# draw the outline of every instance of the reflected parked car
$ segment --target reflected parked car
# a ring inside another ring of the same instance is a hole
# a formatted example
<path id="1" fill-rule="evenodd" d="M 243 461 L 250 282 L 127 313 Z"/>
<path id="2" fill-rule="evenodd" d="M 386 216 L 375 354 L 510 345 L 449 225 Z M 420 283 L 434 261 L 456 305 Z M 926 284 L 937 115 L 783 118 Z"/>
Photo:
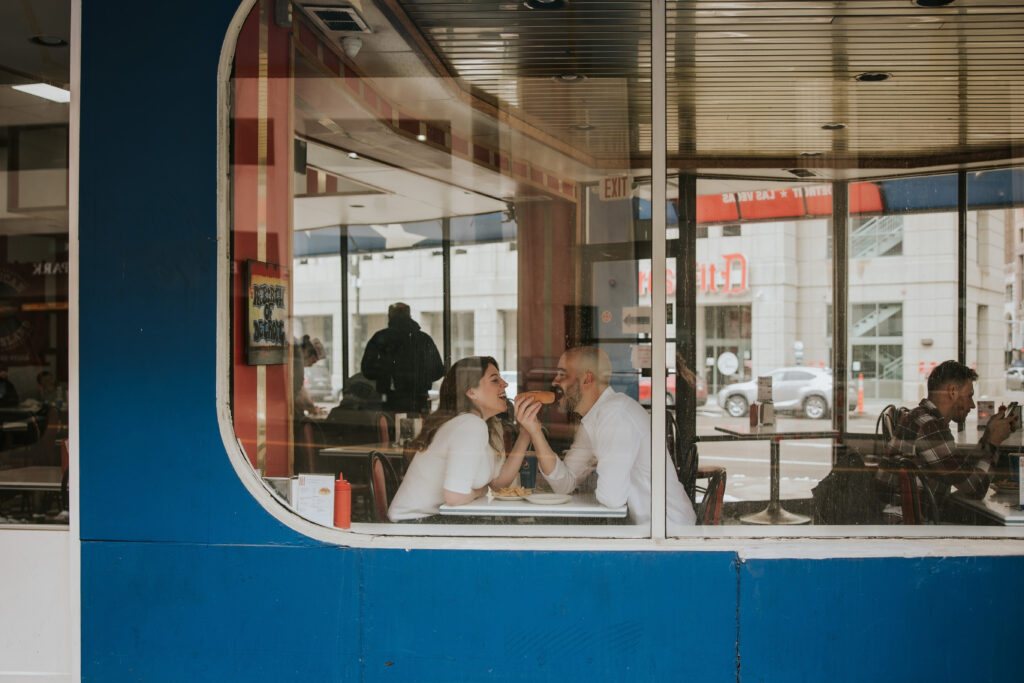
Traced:
<path id="1" fill-rule="evenodd" d="M 776 369 L 766 374 L 772 377 L 772 395 L 775 411 L 800 414 L 811 419 L 827 418 L 831 413 L 833 384 L 831 370 L 807 366 L 796 366 Z M 719 406 L 732 417 L 740 417 L 748 414 L 750 404 L 757 400 L 757 378 L 750 381 L 728 385 L 718 392 L 717 398 Z M 852 410 L 856 405 L 856 391 L 851 385 L 848 389 L 848 401 Z"/>
<path id="2" fill-rule="evenodd" d="M 1024 367 L 1014 366 L 1007 369 L 1005 375 L 1007 390 L 1020 390 L 1024 389 Z"/>
<path id="3" fill-rule="evenodd" d="M 640 377 L 639 382 L 639 401 L 642 405 L 649 406 L 651 402 L 651 377 Z M 671 368 L 666 383 L 666 405 L 671 406 L 675 405 L 676 399 L 676 374 Z M 706 404 L 708 397 L 706 383 L 703 377 L 697 374 L 695 391 L 696 397 L 696 406 L 702 406 Z"/>

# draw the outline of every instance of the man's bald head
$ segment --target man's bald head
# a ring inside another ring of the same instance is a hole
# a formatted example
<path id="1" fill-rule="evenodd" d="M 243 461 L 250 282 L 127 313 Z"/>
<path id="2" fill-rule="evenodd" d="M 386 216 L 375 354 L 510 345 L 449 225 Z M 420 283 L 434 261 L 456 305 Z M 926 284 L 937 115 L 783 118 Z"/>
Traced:
<path id="1" fill-rule="evenodd" d="M 566 360 L 572 363 L 578 373 L 590 372 L 597 384 L 602 390 L 609 386 L 612 372 L 610 359 L 604 351 L 595 346 L 578 346 L 566 350 L 565 355 Z"/>

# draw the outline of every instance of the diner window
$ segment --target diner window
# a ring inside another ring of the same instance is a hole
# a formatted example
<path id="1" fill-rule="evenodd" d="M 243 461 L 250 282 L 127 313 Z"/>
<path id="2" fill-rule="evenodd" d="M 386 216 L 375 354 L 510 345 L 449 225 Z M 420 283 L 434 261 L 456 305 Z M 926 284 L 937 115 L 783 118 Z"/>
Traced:
<path id="1" fill-rule="evenodd" d="M 540 7 L 500 4 L 467 18 L 429 2 L 363 6 L 371 33 L 338 37 L 307 3 L 294 3 L 290 21 L 256 0 L 237 37 L 230 92 L 231 302 L 231 417 L 244 457 L 285 506 L 328 527 L 336 520 L 304 502 L 304 492 L 329 492 L 342 474 L 351 485 L 350 528 L 367 533 L 642 537 L 652 533 L 651 510 L 665 509 L 669 536 L 703 533 L 692 525 L 732 525 L 751 536 L 750 525 L 869 523 L 832 514 L 821 493 L 858 456 L 862 476 L 888 453 L 874 434 L 885 406 L 914 407 L 925 393 L 928 373 L 945 360 L 959 358 L 978 371 L 977 398 L 1009 399 L 1003 366 L 1024 344 L 1019 303 L 1005 292 L 1019 278 L 1020 170 L 1002 167 L 957 174 L 882 177 L 869 136 L 842 122 L 797 126 L 784 115 L 769 120 L 724 82 L 708 78 L 706 92 L 687 81 L 694 33 L 687 11 L 654 18 L 645 3 L 635 3 L 608 46 L 595 39 L 586 60 L 527 60 L 481 69 L 481 55 L 529 54 Z M 651 31 L 664 27 L 668 45 L 667 111 L 652 113 Z M 508 408 L 516 394 L 554 389 L 535 414 Z M 584 2 L 546 15 L 562 29 L 594 10 Z M 851 117 L 879 105 L 852 89 L 841 97 Z M 473 456 L 447 480 L 451 441 Z M 743 118 L 749 138 L 714 127 Z M 774 140 L 757 158 L 746 156 L 754 139 Z M 538 493 L 556 497 L 532 508 L 521 498 Z M 452 369 L 481 356 L 476 375 Z M 665 442 L 654 413 L 665 403 Z M 804 111 L 804 102 L 784 102 L 777 111 Z M 814 92 L 817 82 L 803 81 L 793 92 Z M 656 487 L 665 450 L 665 488 Z M 461 416 L 475 429 L 454 432 Z M 406 48 L 424 60 L 397 58 Z M 978 434 L 973 412 L 966 432 Z"/>
<path id="2" fill-rule="evenodd" d="M 0 527 L 69 524 L 68 459 L 69 306 L 69 45 L 70 26 L 67 8 L 53 7 L 52 16 L 34 16 L 35 7 L 5 8 L 6 35 L 0 51 L 0 70 L 4 72 L 3 107 L 0 111 L 0 378 Z M 28 45 L 28 27 L 62 43 Z M 49 91 L 39 94 L 45 78 Z"/>
<path id="3" fill-rule="evenodd" d="M 290 27 L 276 24 L 258 1 L 241 29 L 235 55 L 232 96 L 233 424 L 249 464 L 294 512 L 330 527 L 335 521 L 307 506 L 304 487 L 331 492 L 339 475 L 351 483 L 351 528 L 430 532 L 432 527 L 519 523 L 528 533 L 632 536 L 648 534 L 650 513 L 650 416 L 637 401 L 652 322 L 638 289 L 639 259 L 650 254 L 650 223 L 633 210 L 642 194 L 638 161 L 613 141 L 569 133 L 570 144 L 589 146 L 589 167 L 550 138 L 529 133 L 529 116 L 513 107 L 503 119 L 481 117 L 473 89 L 389 58 L 391 47 L 367 34 L 357 55 L 343 50 L 310 8 L 295 4 Z M 638 116 L 636 95 L 650 102 L 650 78 L 638 84 L 612 76 L 570 86 L 553 76 L 520 83 L 571 104 L 580 93 L 613 118 Z M 566 397 L 522 422 L 507 407 L 518 391 L 550 391 L 556 382 Z M 649 20 L 621 33 L 642 52 L 649 39 Z M 494 500 L 503 489 L 506 496 L 548 495 L 546 502 Z M 604 450 L 615 445 L 593 478 L 591 453 Z M 371 481 L 374 453 L 381 455 L 385 479 Z M 604 479 L 627 458 L 635 474 Z M 596 424 L 578 419 L 600 400 L 609 402 L 591 415 Z M 581 345 L 600 347 L 598 353 L 562 354 Z M 368 23 L 384 25 L 386 16 L 368 8 Z M 590 428 L 594 438 L 576 438 Z"/>

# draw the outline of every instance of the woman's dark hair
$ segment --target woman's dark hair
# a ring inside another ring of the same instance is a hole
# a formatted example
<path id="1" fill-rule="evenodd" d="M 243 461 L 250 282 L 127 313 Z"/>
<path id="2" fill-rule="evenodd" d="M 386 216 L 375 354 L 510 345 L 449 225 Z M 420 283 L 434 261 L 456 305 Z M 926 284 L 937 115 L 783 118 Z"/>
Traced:
<path id="1" fill-rule="evenodd" d="M 476 412 L 475 406 L 467 395 L 468 390 L 477 387 L 490 366 L 500 369 L 493 357 L 476 356 L 462 359 L 453 364 L 446 373 L 440 387 L 438 408 L 427 417 L 420 435 L 411 445 L 418 452 L 424 450 L 429 446 L 437 432 L 447 421 L 463 413 Z M 487 420 L 491 446 L 501 455 L 504 451 L 500 414 Z"/>

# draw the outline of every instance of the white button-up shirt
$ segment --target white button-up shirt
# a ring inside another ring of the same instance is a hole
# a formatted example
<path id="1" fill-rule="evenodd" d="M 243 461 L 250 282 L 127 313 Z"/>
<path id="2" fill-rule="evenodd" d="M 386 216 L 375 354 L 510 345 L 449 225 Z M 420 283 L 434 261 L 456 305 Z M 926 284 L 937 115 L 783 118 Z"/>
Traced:
<path id="1" fill-rule="evenodd" d="M 552 473 L 544 476 L 554 492 L 570 493 L 582 485 L 590 474 L 596 472 L 596 496 L 599 502 L 608 507 L 618 507 L 627 503 L 630 516 L 636 524 L 650 522 L 651 478 L 650 462 L 651 442 L 650 415 L 637 401 L 608 387 L 583 418 L 572 445 L 562 460 L 558 459 Z M 668 528 L 695 524 L 695 512 L 677 476 L 670 458 L 666 450 L 666 507 Z"/>

